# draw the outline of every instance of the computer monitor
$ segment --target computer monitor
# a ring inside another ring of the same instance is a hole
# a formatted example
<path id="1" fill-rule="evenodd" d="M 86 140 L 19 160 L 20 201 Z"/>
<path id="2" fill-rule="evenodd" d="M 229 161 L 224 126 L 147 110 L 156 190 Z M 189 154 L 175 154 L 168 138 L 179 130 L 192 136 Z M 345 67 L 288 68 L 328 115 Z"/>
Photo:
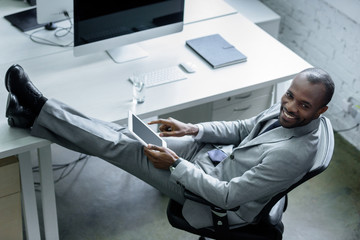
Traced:
<path id="1" fill-rule="evenodd" d="M 37 22 L 40 24 L 46 24 L 55 22 L 67 19 L 73 17 L 73 0 L 37 0 L 36 3 Z M 64 15 L 66 11 L 69 16 Z"/>
<path id="2" fill-rule="evenodd" d="M 139 47 L 136 43 L 142 41 L 182 31 L 183 27 L 184 11 L 184 0 L 123 0 L 119 1 L 109 0 L 74 0 L 74 55 L 79 56 L 100 51 L 106 51 L 114 61 L 118 63 L 140 58 L 147 56 L 147 52 Z"/>

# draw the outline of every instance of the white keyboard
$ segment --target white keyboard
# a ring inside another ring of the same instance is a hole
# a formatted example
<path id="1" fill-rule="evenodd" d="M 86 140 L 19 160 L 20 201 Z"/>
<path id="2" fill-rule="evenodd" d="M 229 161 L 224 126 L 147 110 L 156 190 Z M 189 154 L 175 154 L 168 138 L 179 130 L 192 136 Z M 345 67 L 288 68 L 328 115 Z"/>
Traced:
<path id="1" fill-rule="evenodd" d="M 169 67 L 155 70 L 154 71 L 136 74 L 135 76 L 141 77 L 145 76 L 146 77 L 145 84 L 147 88 L 152 87 L 167 83 L 186 79 L 187 77 L 185 73 L 177 66 L 173 66 Z M 132 82 L 131 76 L 129 79 Z"/>

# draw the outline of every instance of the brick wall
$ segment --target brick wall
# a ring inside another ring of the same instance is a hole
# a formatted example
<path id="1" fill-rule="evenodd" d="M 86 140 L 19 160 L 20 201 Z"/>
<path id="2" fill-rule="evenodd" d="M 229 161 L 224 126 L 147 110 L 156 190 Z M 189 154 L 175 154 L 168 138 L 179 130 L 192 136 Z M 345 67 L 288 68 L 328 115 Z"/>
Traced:
<path id="1" fill-rule="evenodd" d="M 281 22 L 279 38 L 281 42 L 307 61 L 314 66 L 322 68 L 328 72 L 332 77 L 336 85 L 335 93 L 326 116 L 331 119 L 333 126 L 335 130 L 346 129 L 356 125 L 354 119 L 343 111 L 343 100 L 352 97 L 360 101 L 360 24 L 358 16 L 352 16 L 350 12 L 338 9 L 331 4 L 331 1 L 325 0 L 260 0 L 266 5 L 282 17 Z M 346 139 L 360 150 L 360 126 L 350 131 L 340 132 Z M 359 6 L 360 0 L 353 0 L 355 8 Z M 348 9 L 353 8 L 350 5 Z M 359 11 L 354 11 L 360 13 L 360 8 Z"/>

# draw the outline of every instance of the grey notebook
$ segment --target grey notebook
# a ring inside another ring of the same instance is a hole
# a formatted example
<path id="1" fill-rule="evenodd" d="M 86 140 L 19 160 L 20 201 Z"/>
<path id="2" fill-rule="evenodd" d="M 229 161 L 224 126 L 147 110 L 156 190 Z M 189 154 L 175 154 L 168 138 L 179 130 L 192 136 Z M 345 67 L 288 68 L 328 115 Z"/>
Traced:
<path id="1" fill-rule="evenodd" d="M 247 59 L 247 57 L 232 45 L 228 42 L 219 34 L 211 35 L 189 40 L 186 41 L 186 44 L 209 63 L 213 68 L 218 68 L 238 63 L 245 62 Z"/>

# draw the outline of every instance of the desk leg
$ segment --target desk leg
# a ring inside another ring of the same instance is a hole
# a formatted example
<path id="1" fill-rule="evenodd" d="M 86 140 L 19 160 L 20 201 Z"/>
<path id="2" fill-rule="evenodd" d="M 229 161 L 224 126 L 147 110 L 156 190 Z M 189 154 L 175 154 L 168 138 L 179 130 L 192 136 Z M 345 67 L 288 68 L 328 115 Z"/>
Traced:
<path id="1" fill-rule="evenodd" d="M 32 171 L 32 167 L 31 156 L 30 152 L 26 152 L 18 155 L 19 161 L 21 181 L 22 195 L 23 205 L 23 209 L 27 239 L 32 240 L 36 239 L 40 240 L 40 232 L 38 214 L 37 209 L 35 192 L 33 175 Z"/>
<path id="2" fill-rule="evenodd" d="M 54 182 L 52 166 L 51 155 L 51 150 L 50 145 L 42 148 L 38 149 L 39 162 L 40 170 L 41 192 L 42 203 L 44 223 L 45 239 L 58 240 L 59 238 L 57 215 L 55 196 Z"/>

